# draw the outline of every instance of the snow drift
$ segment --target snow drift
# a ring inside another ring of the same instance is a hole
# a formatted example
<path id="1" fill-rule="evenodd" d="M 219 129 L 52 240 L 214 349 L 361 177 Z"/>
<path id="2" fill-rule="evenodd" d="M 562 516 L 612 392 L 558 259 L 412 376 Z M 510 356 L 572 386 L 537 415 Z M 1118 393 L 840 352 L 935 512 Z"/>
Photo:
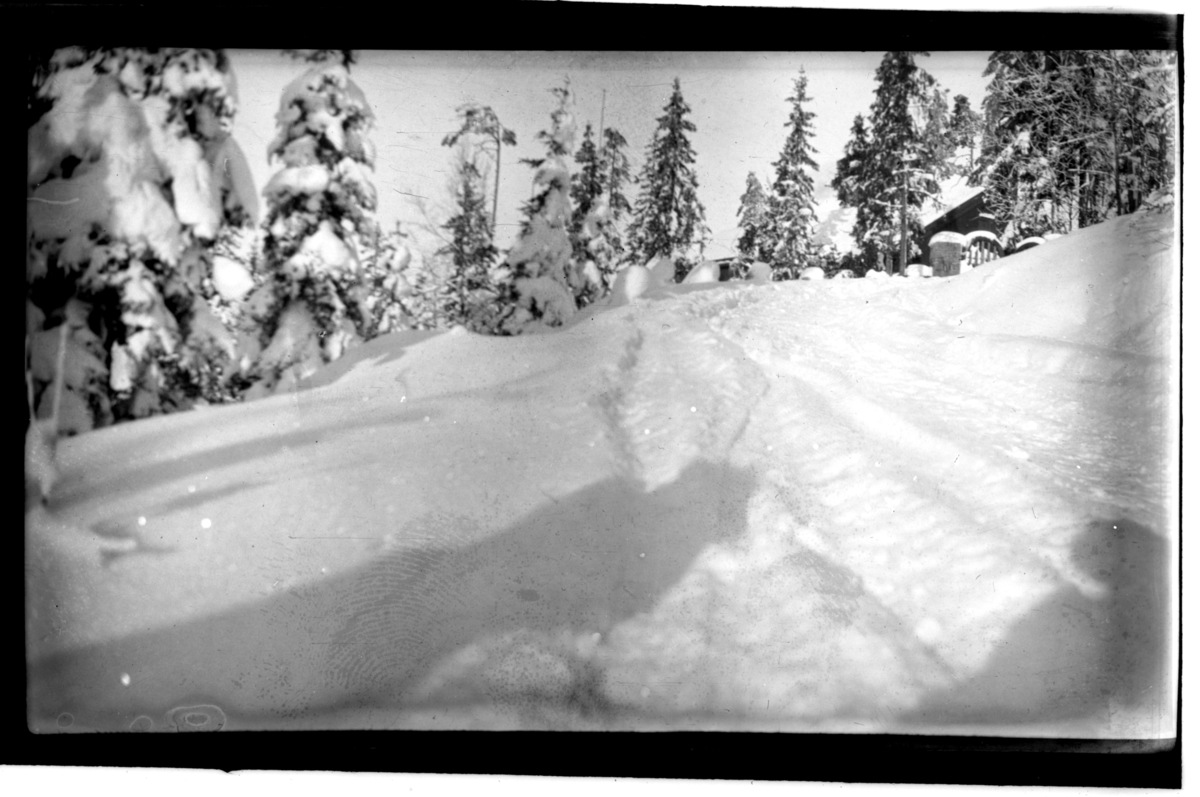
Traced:
<path id="1" fill-rule="evenodd" d="M 317 372 L 294 393 L 90 432 L 60 445 L 62 479 L 49 505 L 26 514 L 30 726 L 38 731 L 317 727 L 728 728 L 1162 738 L 1174 734 L 1175 506 L 1178 285 L 1170 217 L 1139 214 L 1094 227 L 950 279 L 703 284 L 649 287 L 650 273 L 628 271 L 617 302 L 589 310 L 557 334 L 495 339 L 465 333 L 397 333 L 365 344 Z"/>

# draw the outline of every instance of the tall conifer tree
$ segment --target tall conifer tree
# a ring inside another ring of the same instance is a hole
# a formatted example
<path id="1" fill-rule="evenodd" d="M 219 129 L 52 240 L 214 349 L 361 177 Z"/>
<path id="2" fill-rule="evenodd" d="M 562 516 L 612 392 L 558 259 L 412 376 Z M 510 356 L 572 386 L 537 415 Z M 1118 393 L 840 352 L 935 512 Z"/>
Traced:
<path id="1" fill-rule="evenodd" d="M 1173 191 L 1176 85 L 1173 54 L 1150 51 L 1065 51 L 993 52 L 985 74 L 993 77 L 986 94 L 983 144 L 975 179 L 987 188 L 987 197 L 1012 239 L 1048 231 L 1064 232 L 1132 211 L 1153 194 Z"/>
<path id="2" fill-rule="evenodd" d="M 807 79 L 802 69 L 793 84 L 794 92 L 788 99 L 791 109 L 788 122 L 789 132 L 779 159 L 773 165 L 775 176 L 769 201 L 769 214 L 765 238 L 769 249 L 769 255 L 777 277 L 782 274 L 795 275 L 808 264 L 816 225 L 815 206 L 813 199 L 814 184 L 809 170 L 816 171 L 819 165 L 810 156 L 817 151 L 809 142 L 813 134 L 812 123 L 816 115 L 804 109 L 804 104 L 812 99 L 806 95 Z"/>
<path id="3" fill-rule="evenodd" d="M 765 232 L 769 217 L 769 206 L 767 196 L 755 173 L 751 172 L 747 175 L 746 189 L 740 200 L 738 212 L 739 226 L 743 232 L 737 243 L 739 254 L 761 261 L 764 257 Z"/>
<path id="4" fill-rule="evenodd" d="M 459 324 L 475 331 L 486 329 L 488 311 L 495 303 L 495 291 L 488 276 L 497 254 L 492 238 L 483 178 L 472 153 L 460 150 L 457 157 L 455 199 L 459 211 L 442 226 L 451 234 L 451 241 L 436 253 L 450 258 L 450 270 L 440 290 L 439 317 L 450 324 Z"/>
<path id="5" fill-rule="evenodd" d="M 247 354 L 256 353 L 255 375 L 261 380 L 256 391 L 270 390 L 278 381 L 306 376 L 325 362 L 336 360 L 347 348 L 371 336 L 375 327 L 360 252 L 376 247 L 380 233 L 373 217 L 377 195 L 366 171 L 374 166 L 375 149 L 368 136 L 375 120 L 363 92 L 350 78 L 348 66 L 354 59 L 348 51 L 299 51 L 290 54 L 318 64 L 285 87 L 277 116 L 277 134 L 267 153 L 282 166 L 263 190 L 268 202 L 264 258 L 268 277 L 247 300 L 251 319 L 260 326 L 244 331 L 242 344 Z"/>
<path id="6" fill-rule="evenodd" d="M 573 259 L 569 230 L 571 219 L 571 176 L 567 161 L 575 141 L 574 101 L 569 81 L 551 90 L 559 104 L 551 116 L 551 130 L 539 132 L 537 138 L 546 145 L 546 157 L 523 161 L 534 168 L 538 193 L 525 205 L 521 236 L 508 255 L 501 274 L 499 332 L 503 334 L 517 334 L 563 323 L 574 315 L 579 297 L 595 289 L 589 277 Z"/>
<path id="7" fill-rule="evenodd" d="M 861 251 L 873 262 L 877 253 L 896 254 L 899 250 L 901 221 L 907 225 L 911 258 L 915 254 L 915 240 L 920 231 L 919 214 L 925 201 L 937 195 L 939 188 L 934 172 L 944 168 L 944 151 L 927 133 L 930 119 L 934 120 L 934 139 L 940 133 L 944 110 L 934 78 L 915 64 L 915 56 L 925 53 L 887 52 L 876 72 L 877 85 L 869 123 L 856 116 L 845 155 L 839 162 L 834 184 L 841 203 L 856 208 L 855 238 Z M 901 209 L 905 191 L 903 175 L 908 171 L 906 208 Z"/>
<path id="8" fill-rule="evenodd" d="M 494 240 L 498 200 L 502 147 L 506 145 L 515 146 L 517 142 L 515 133 L 501 124 L 494 110 L 489 106 L 483 106 L 473 103 L 468 103 L 459 107 L 457 111 L 461 121 L 459 130 L 446 136 L 441 143 L 445 146 L 453 146 L 466 137 L 484 139 L 483 146 L 488 147 L 494 160 L 495 168 L 493 179 L 493 198 L 491 224 L 491 232 Z"/>
<path id="9" fill-rule="evenodd" d="M 685 255 L 694 244 L 703 247 L 708 230 L 704 222 L 704 208 L 698 197 L 698 180 L 694 170 L 695 154 L 686 135 L 696 130 L 695 125 L 684 117 L 692 111 L 683 98 L 678 77 L 673 82 L 673 90 L 647 150 L 647 159 L 639 181 L 641 188 L 635 207 L 630 246 L 634 255 L 642 262 L 658 257 L 675 257 Z M 677 263 L 676 280 L 680 279 L 687 271 L 686 263 L 680 259 Z"/>

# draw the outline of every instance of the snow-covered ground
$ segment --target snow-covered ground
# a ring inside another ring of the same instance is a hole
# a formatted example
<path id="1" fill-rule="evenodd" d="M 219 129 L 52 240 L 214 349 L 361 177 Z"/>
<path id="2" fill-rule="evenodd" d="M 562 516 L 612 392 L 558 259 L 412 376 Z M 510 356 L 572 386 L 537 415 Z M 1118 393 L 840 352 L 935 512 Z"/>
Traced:
<path id="1" fill-rule="evenodd" d="M 953 278 L 706 284 L 660 288 L 628 304 L 592 310 L 558 333 L 494 339 L 461 332 L 393 334 L 356 349 L 292 394 L 101 429 L 60 444 L 61 480 L 49 505 L 26 514 L 30 725 L 38 730 L 330 727 L 715 728 L 1138 737 L 1174 734 L 1177 607 L 1178 266 L 1172 216 L 1139 214 L 1096 226 Z"/>

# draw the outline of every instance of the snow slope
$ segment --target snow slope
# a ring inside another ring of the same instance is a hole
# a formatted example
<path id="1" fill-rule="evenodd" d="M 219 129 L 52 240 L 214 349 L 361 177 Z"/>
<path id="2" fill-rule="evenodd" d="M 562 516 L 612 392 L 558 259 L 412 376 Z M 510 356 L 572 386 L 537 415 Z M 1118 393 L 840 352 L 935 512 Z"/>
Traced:
<path id="1" fill-rule="evenodd" d="M 565 331 L 507 339 L 448 333 L 397 333 L 359 347 L 292 394 L 93 431 L 60 444 L 61 481 L 49 505 L 26 514 L 30 724 L 36 731 L 295 727 L 753 729 L 1155 738 L 1174 734 L 1177 406 L 1178 265 L 1170 216 L 1134 215 L 1085 230 L 953 278 L 652 286 L 642 297 L 582 313 Z"/>

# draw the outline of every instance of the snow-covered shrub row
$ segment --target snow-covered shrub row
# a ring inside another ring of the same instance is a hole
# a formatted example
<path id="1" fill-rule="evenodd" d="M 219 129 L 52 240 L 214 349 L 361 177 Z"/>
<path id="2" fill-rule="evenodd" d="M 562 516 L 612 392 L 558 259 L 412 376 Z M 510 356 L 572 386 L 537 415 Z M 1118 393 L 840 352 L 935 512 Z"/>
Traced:
<path id="1" fill-rule="evenodd" d="M 372 336 L 386 313 L 387 298 L 378 293 L 372 304 L 358 248 L 376 249 L 380 233 L 372 215 L 377 197 L 366 171 L 374 166 L 375 150 L 367 135 L 375 118 L 364 95 L 342 63 L 321 63 L 285 87 L 276 118 L 278 129 L 267 153 L 283 165 L 263 190 L 269 207 L 266 222 L 263 281 L 246 299 L 247 315 L 239 335 L 241 371 L 257 382 L 251 393 L 269 392 L 286 376 L 302 379 L 322 364 L 336 359 L 349 347 Z M 389 289 L 395 299 L 395 280 Z M 387 261 L 375 264 L 387 268 Z"/>
<path id="2" fill-rule="evenodd" d="M 209 246 L 227 224 L 255 221 L 257 206 L 247 162 L 229 132 L 237 104 L 236 83 L 223 52 L 191 49 L 67 48 L 55 52 L 37 71 L 30 110 L 47 109 L 29 128 L 27 187 L 27 327 L 37 415 L 46 417 L 51 403 L 45 389 L 52 379 L 59 324 L 70 323 L 59 430 L 71 433 L 204 400 L 222 400 L 228 393 L 214 377 L 225 372 L 229 350 L 206 300 L 204 282 L 210 275 Z"/>

